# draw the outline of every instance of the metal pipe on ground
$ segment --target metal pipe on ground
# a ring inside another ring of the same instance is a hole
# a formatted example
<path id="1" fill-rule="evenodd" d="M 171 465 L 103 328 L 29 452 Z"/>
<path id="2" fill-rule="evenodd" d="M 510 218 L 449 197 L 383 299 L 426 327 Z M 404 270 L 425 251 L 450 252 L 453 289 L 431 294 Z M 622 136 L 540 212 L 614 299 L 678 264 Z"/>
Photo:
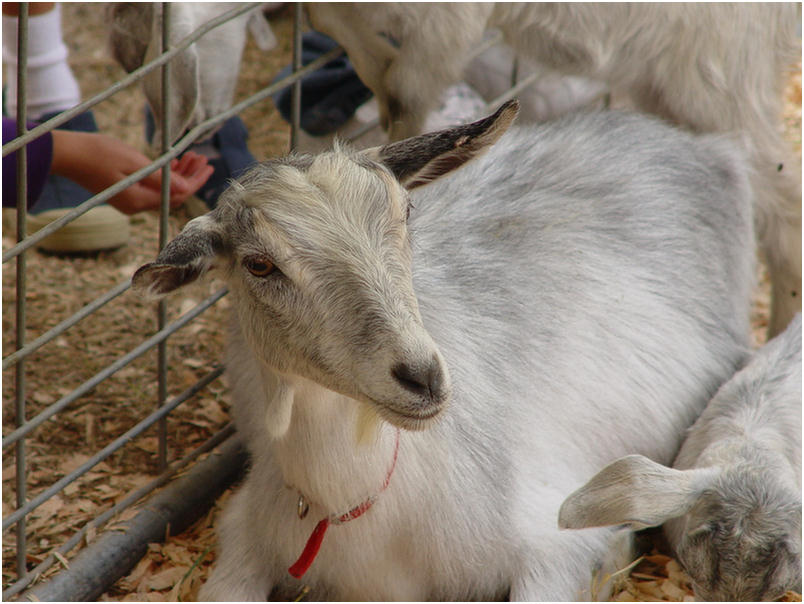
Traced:
<path id="1" fill-rule="evenodd" d="M 185 475 L 175 481 L 144 504 L 140 511 L 134 518 L 108 530 L 91 545 L 79 553 L 69 564 L 69 568 L 64 569 L 50 580 L 23 593 L 17 600 L 24 601 L 95 601 L 119 579 L 129 573 L 145 554 L 149 543 L 163 542 L 168 534 L 177 534 L 187 529 L 207 512 L 218 496 L 241 476 L 246 465 L 247 455 L 236 435 L 224 443 L 219 450 L 197 464 Z"/>

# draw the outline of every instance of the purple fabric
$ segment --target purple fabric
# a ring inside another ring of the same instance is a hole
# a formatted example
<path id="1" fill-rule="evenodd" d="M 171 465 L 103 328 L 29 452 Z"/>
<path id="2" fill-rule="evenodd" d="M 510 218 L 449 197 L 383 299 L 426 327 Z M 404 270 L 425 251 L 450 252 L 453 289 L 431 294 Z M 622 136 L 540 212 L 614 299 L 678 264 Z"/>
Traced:
<path id="1" fill-rule="evenodd" d="M 26 146 L 27 168 L 27 204 L 29 208 L 38 198 L 44 187 L 52 163 L 53 149 L 52 135 L 48 133 L 35 139 Z M 17 203 L 16 177 L 17 161 L 17 152 L 16 151 L 2 158 L 2 192 L 2 207 L 16 207 Z M 3 145 L 17 137 L 16 119 L 3 116 Z M 38 124 L 28 122 L 28 129 L 32 128 Z"/>

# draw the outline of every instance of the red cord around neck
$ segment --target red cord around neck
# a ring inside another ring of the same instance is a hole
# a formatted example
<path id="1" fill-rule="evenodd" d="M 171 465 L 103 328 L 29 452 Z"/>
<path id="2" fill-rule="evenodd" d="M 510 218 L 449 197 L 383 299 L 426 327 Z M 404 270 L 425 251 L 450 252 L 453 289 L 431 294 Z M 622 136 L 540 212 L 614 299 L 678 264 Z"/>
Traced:
<path id="1" fill-rule="evenodd" d="M 288 570 L 291 575 L 299 579 L 305 574 L 317 556 L 327 530 L 330 524 L 341 524 L 358 518 L 368 511 L 379 496 L 388 486 L 396 465 L 399 447 L 400 431 L 397 427 L 394 451 L 392 461 L 381 489 L 357 506 L 340 515 L 330 515 L 319 521 L 310 536 L 300 557 Z"/>

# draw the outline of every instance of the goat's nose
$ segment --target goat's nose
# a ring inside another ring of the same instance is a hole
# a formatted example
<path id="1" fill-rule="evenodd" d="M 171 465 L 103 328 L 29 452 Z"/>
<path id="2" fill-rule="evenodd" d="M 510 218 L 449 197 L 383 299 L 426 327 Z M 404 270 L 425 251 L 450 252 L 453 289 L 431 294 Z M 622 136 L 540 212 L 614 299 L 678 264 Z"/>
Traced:
<path id="1" fill-rule="evenodd" d="M 413 364 L 402 362 L 393 367 L 392 371 L 392 375 L 402 387 L 416 394 L 432 399 L 440 394 L 443 384 L 443 373 L 437 359 L 433 358 L 429 363 Z"/>

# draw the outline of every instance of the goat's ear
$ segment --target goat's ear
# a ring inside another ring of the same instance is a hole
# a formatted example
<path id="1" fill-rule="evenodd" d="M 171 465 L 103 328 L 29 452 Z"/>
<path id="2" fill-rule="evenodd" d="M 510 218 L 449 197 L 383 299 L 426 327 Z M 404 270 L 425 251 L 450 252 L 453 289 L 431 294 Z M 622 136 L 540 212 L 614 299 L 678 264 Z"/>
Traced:
<path id="1" fill-rule="evenodd" d="M 132 278 L 133 289 L 145 297 L 151 299 L 159 299 L 178 288 L 193 281 L 210 269 L 215 259 L 222 251 L 224 247 L 223 239 L 216 220 L 208 214 L 194 219 L 188 223 L 175 239 L 169 242 L 159 254 L 155 261 L 144 265 L 137 270 Z"/>
<path id="2" fill-rule="evenodd" d="M 110 23 L 110 43 L 112 55 L 128 73 L 144 65 L 146 52 L 151 39 L 153 16 L 153 4 L 144 2 L 112 3 L 107 8 L 107 18 Z"/>
<path id="3" fill-rule="evenodd" d="M 494 114 L 476 122 L 414 137 L 366 150 L 362 152 L 371 159 L 385 165 L 408 190 L 428 183 L 458 168 L 470 160 L 478 156 L 494 143 L 504 134 L 518 114 L 520 103 L 516 100 L 511 100 L 498 109 Z"/>
<path id="4" fill-rule="evenodd" d="M 276 37 L 270 26 L 269 22 L 260 9 L 249 16 L 247 23 L 247 28 L 260 51 L 267 52 L 279 45 Z"/>
<path id="5" fill-rule="evenodd" d="M 170 96 L 170 103 L 167 109 L 170 129 L 169 140 L 174 143 L 184 132 L 192 117 L 199 99 L 200 79 L 200 68 L 197 50 L 194 44 L 179 52 L 171 61 L 168 75 L 172 92 Z M 161 70 L 154 70 L 143 79 L 143 89 L 156 118 L 156 130 L 153 141 L 158 143 L 161 137 L 161 124 L 159 119 L 165 110 L 162 106 L 162 77 Z M 157 4 L 155 12 L 156 18 L 152 19 L 152 31 L 145 58 L 146 63 L 154 60 L 163 52 L 161 43 L 162 17 L 161 6 Z M 191 20 L 178 18 L 177 9 L 181 4 L 173 8 L 174 13 L 169 34 L 170 44 L 174 45 L 192 32 L 194 27 Z"/>
<path id="6" fill-rule="evenodd" d="M 583 486 L 571 494 L 560 507 L 558 523 L 559 527 L 575 529 L 626 524 L 635 529 L 659 525 L 670 519 L 684 515 L 695 503 L 704 487 L 711 481 L 712 472 L 708 470 L 694 470 L 682 471 L 668 468 L 640 455 L 629 455 L 609 464 Z"/>
<path id="7" fill-rule="evenodd" d="M 152 3 L 114 3 L 108 10 L 111 23 L 110 43 L 113 56 L 129 73 L 156 58 L 161 52 L 161 30 L 162 16 L 159 8 Z M 197 50 L 192 46 L 178 53 L 170 62 L 169 76 L 172 90 L 169 109 L 170 139 L 173 143 L 184 132 L 195 110 L 199 96 L 200 78 Z M 161 85 L 162 78 L 160 70 L 155 70 L 143 77 L 143 90 L 154 114 L 157 131 L 152 139 L 157 142 L 161 139 L 161 117 L 163 113 Z M 170 38 L 172 45 L 192 32 L 192 24 L 186 20 L 177 19 L 172 22 Z"/>
<path id="8" fill-rule="evenodd" d="M 200 77 L 197 50 L 191 46 L 178 54 L 170 63 L 169 78 L 172 91 L 168 108 L 169 139 L 172 143 L 179 139 L 186 129 L 195 111 L 199 98 Z M 158 145 L 161 138 L 161 118 L 163 114 L 162 101 L 162 80 L 160 71 L 156 70 L 146 75 L 143 81 L 143 88 L 147 99 L 154 113 L 156 129 L 152 141 Z M 146 61 L 150 61 L 157 57 L 160 44 L 156 44 L 149 48 L 146 57 Z"/>

